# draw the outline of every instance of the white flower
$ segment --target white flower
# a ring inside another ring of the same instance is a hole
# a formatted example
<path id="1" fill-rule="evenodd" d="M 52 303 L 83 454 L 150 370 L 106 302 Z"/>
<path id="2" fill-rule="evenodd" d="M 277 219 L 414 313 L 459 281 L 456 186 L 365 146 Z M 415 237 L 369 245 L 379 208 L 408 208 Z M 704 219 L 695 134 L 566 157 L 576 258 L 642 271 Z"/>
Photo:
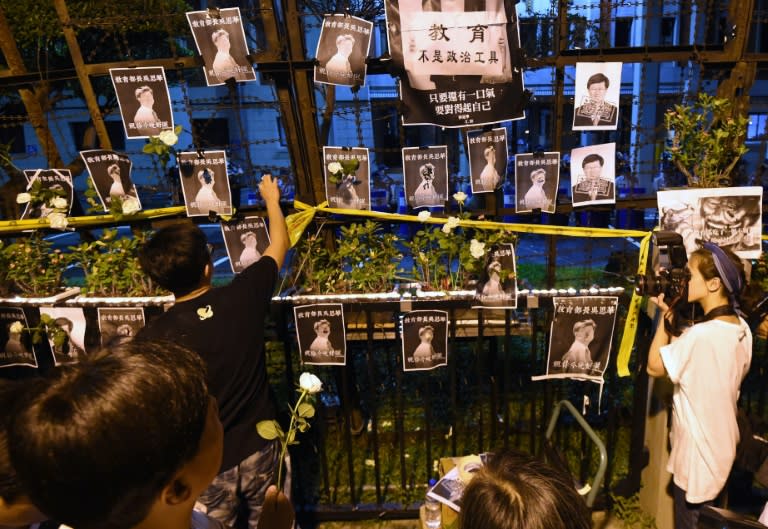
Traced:
<path id="1" fill-rule="evenodd" d="M 159 140 L 168 146 L 172 146 L 176 144 L 178 140 L 178 136 L 176 134 L 173 130 L 164 130 L 157 136 Z"/>
<path id="2" fill-rule="evenodd" d="M 431 212 L 428 210 L 423 210 L 418 213 L 418 219 L 422 222 L 424 222 L 431 217 Z"/>
<path id="3" fill-rule="evenodd" d="M 53 208 L 58 209 L 66 209 L 68 204 L 66 199 L 62 197 L 54 197 L 49 201 L 49 205 Z"/>
<path id="4" fill-rule="evenodd" d="M 449 234 L 452 232 L 452 228 L 450 227 L 448 223 L 447 223 L 443 225 L 441 229 L 442 229 L 443 233 L 448 234 Z"/>
<path id="5" fill-rule="evenodd" d="M 477 259 L 482 258 L 485 254 L 485 243 L 482 243 L 475 239 L 472 239 L 470 243 L 470 252 L 473 257 Z"/>
<path id="6" fill-rule="evenodd" d="M 300 375 L 299 384 L 301 389 L 311 394 L 317 393 L 322 391 L 322 383 L 318 377 L 308 372 L 305 372 Z"/>
<path id="7" fill-rule="evenodd" d="M 457 201 L 458 203 L 463 204 L 467 198 L 467 197 L 466 193 L 460 191 L 452 195 L 453 199 Z"/>
<path id="8" fill-rule="evenodd" d="M 16 201 L 19 204 L 24 204 L 30 202 L 31 198 L 32 198 L 30 193 L 23 192 L 25 193 L 21 193 L 17 194 Z"/>
<path id="9" fill-rule="evenodd" d="M 64 213 L 58 212 L 54 212 L 49 214 L 47 218 L 51 227 L 58 229 L 63 229 L 67 227 L 68 223 L 67 217 Z"/>
<path id="10" fill-rule="evenodd" d="M 22 333 L 24 328 L 23 324 L 19 321 L 14 321 L 11 325 L 9 329 L 9 332 L 13 334 L 18 334 Z"/>
<path id="11" fill-rule="evenodd" d="M 138 212 L 141 208 L 139 202 L 136 198 L 131 196 L 124 197 L 122 204 L 122 214 L 132 214 Z"/>
<path id="12" fill-rule="evenodd" d="M 330 162 L 327 167 L 329 172 L 333 174 L 334 174 L 338 173 L 342 171 L 342 167 L 340 163 L 338 162 Z"/>

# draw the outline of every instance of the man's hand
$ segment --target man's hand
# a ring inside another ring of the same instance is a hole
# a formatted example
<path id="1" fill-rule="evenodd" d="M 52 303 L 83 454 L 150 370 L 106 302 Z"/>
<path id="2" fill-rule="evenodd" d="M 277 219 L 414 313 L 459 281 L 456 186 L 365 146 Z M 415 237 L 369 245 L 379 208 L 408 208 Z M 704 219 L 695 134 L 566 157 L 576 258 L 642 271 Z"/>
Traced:
<path id="1" fill-rule="evenodd" d="M 258 529 L 292 529 L 295 517 L 293 507 L 285 494 L 274 485 L 270 485 L 266 492 L 261 515 L 258 522 Z"/>
<path id="2" fill-rule="evenodd" d="M 280 190 L 278 184 L 278 180 L 268 173 L 264 174 L 260 183 L 259 184 L 259 192 L 266 203 L 279 203 L 280 195 Z"/>

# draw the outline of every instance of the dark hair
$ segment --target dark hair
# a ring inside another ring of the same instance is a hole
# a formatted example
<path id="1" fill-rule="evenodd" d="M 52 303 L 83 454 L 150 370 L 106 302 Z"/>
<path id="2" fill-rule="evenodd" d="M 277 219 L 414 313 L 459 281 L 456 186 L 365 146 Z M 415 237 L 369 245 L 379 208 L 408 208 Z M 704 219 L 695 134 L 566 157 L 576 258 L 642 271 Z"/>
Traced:
<path id="1" fill-rule="evenodd" d="M 75 365 L 61 366 L 27 390 L 8 428 L 10 455 L 20 481 L 33 503 L 51 517 L 80 529 L 129 529 L 144 519 L 161 492 L 180 469 L 196 455 L 205 426 L 209 403 L 203 361 L 194 352 L 169 342 L 134 341 L 121 345 Z"/>
<path id="2" fill-rule="evenodd" d="M 171 292 L 178 297 L 187 294 L 200 286 L 204 273 L 205 267 L 210 261 L 205 234 L 194 224 L 187 222 L 182 222 L 163 227 L 155 233 L 139 252 L 139 261 L 142 268 L 154 281 Z"/>
<path id="3" fill-rule="evenodd" d="M 0 382 L 0 419 L 0 496 L 6 504 L 13 503 L 17 498 L 23 494 L 23 490 L 19 482 L 15 471 L 10 461 L 7 431 L 8 423 L 13 413 L 13 408 L 17 401 L 17 396 L 20 390 L 18 383 L 4 380 Z"/>
<path id="4" fill-rule="evenodd" d="M 524 453 L 506 450 L 495 453 L 486 464 L 476 473 L 464 492 L 459 525 L 460 529 L 590 529 L 592 525 L 590 513 L 585 502 L 576 491 L 573 482 L 567 474 L 544 462 Z"/>
<path id="5" fill-rule="evenodd" d="M 610 84 L 609 78 L 602 73 L 596 73 L 589 77 L 586 85 L 588 89 L 592 84 L 602 83 L 601 82 L 605 83 L 605 87 L 608 88 Z"/>
<path id="6" fill-rule="evenodd" d="M 601 167 L 604 165 L 604 161 L 603 157 L 598 154 L 594 153 L 588 155 L 583 159 L 582 164 L 582 168 L 584 168 L 587 163 L 591 163 L 596 161 L 599 162 Z"/>

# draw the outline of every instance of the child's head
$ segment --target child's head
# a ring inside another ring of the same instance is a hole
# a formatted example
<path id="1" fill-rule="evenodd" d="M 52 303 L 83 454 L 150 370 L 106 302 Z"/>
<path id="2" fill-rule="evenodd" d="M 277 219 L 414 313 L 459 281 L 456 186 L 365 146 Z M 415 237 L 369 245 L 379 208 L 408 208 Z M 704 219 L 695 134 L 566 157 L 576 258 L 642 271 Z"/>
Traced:
<path id="1" fill-rule="evenodd" d="M 592 525 L 589 512 L 584 501 L 578 494 L 568 475 L 529 455 L 511 451 L 502 451 L 493 455 L 483 468 L 477 471 L 464 492 L 459 525 L 460 529 L 590 529 Z"/>
<path id="2" fill-rule="evenodd" d="M 28 385 L 8 428 L 10 454 L 20 482 L 35 504 L 53 518 L 80 529 L 129 529 L 142 522 L 147 527 L 158 527 L 191 513 L 196 497 L 208 486 L 219 470 L 222 454 L 222 430 L 215 401 L 208 395 L 203 363 L 195 353 L 172 343 L 133 341 L 79 364 L 59 367 L 48 377 Z"/>
<path id="3" fill-rule="evenodd" d="M 210 256 L 205 235 L 195 224 L 183 222 L 167 226 L 157 231 L 140 251 L 139 260 L 142 269 L 155 281 L 178 297 L 185 295 L 201 286 L 206 281 L 206 268 L 210 263 Z"/>

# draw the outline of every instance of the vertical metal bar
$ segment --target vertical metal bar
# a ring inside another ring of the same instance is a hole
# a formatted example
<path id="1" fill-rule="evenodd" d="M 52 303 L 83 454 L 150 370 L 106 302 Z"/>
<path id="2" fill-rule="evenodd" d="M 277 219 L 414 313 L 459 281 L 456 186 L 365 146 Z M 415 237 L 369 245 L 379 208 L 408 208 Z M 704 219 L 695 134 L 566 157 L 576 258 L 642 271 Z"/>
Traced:
<path id="1" fill-rule="evenodd" d="M 383 498 L 381 488 L 381 470 L 379 450 L 378 423 L 378 403 L 373 394 L 378 386 L 377 384 L 373 344 L 373 324 L 371 311 L 366 309 L 365 313 L 367 328 L 367 342 L 366 355 L 370 392 L 368 405 L 371 423 L 370 437 L 372 446 L 374 463 L 374 473 L 377 505 L 383 505 Z"/>
<path id="2" fill-rule="evenodd" d="M 494 446 L 497 441 L 498 431 L 498 411 L 497 404 L 499 396 L 499 373 L 496 367 L 498 348 L 497 336 L 493 333 L 489 338 L 490 341 L 489 345 L 488 358 L 486 363 L 488 376 L 490 384 L 489 419 L 490 424 L 489 442 L 490 446 Z"/>
<path id="3" fill-rule="evenodd" d="M 478 309 L 478 331 L 475 350 L 476 384 L 480 386 L 482 379 L 483 354 L 484 352 L 484 313 L 483 309 Z M 478 426 L 477 431 L 478 435 L 477 440 L 477 447 L 478 453 L 483 451 L 484 438 L 483 431 L 483 408 L 481 391 L 479 387 L 477 393 L 478 397 L 476 401 Z"/>
<path id="4" fill-rule="evenodd" d="M 511 370 L 510 370 L 512 351 L 511 328 L 511 321 L 512 309 L 505 310 L 504 339 L 501 390 L 501 404 L 503 412 L 503 448 L 509 448 L 510 438 L 510 401 L 509 396 L 511 385 Z"/>
<path id="5" fill-rule="evenodd" d="M 395 418 L 399 453 L 401 480 L 401 489 L 403 492 L 407 490 L 406 471 L 405 450 L 404 415 L 404 401 L 402 383 L 402 376 L 404 365 L 398 365 L 401 361 L 396 361 L 395 377 L 396 391 L 396 411 Z M 395 325 L 397 341 L 402 339 L 400 332 L 400 325 Z M 398 354 L 398 360 L 402 357 Z"/>
<path id="6" fill-rule="evenodd" d="M 350 501 L 352 505 L 357 505 L 355 486 L 354 463 L 351 428 L 351 412 L 350 393 L 348 389 L 350 381 L 347 366 L 340 366 L 335 369 L 341 369 L 342 373 L 342 380 L 341 397 L 346 424 L 343 433 L 344 444 L 347 456 L 347 462 L 348 480 L 350 492 Z M 351 358 L 347 350 L 347 365 L 350 365 Z"/>
<path id="7" fill-rule="evenodd" d="M 458 416 L 457 411 L 458 402 L 457 393 L 457 368 L 456 349 L 448 360 L 449 375 L 450 381 L 450 400 L 451 404 L 450 409 L 451 425 L 450 423 L 451 433 L 451 454 L 457 454 L 457 438 L 458 434 L 457 421 Z M 451 323 L 450 328 L 451 343 L 456 343 L 456 311 L 452 306 L 449 310 L 449 315 Z"/>

